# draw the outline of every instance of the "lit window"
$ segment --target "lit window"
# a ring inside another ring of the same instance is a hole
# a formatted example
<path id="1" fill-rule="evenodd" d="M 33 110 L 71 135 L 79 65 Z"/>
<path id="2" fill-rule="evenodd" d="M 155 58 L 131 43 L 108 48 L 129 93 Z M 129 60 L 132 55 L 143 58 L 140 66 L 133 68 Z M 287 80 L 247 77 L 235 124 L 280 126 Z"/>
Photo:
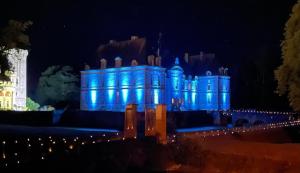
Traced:
<path id="1" fill-rule="evenodd" d="M 10 96 L 10 93 L 8 92 L 6 92 L 5 96 Z"/>

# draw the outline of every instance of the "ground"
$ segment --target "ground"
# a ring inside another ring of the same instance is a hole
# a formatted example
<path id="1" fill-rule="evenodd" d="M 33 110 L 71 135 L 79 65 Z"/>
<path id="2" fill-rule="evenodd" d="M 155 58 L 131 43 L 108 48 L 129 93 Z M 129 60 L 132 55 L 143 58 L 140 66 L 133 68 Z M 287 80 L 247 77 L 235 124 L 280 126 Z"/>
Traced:
<path id="1" fill-rule="evenodd" d="M 3 161 L 0 157 L 0 168 L 1 172 L 14 172 L 18 171 L 33 172 L 60 172 L 64 171 L 71 172 L 188 172 L 237 173 L 246 172 L 255 173 L 259 172 L 282 173 L 286 172 L 291 173 L 300 171 L 300 142 L 299 127 L 289 127 L 257 131 L 246 132 L 210 137 L 202 137 L 190 135 L 185 136 L 177 135 L 177 141 L 166 145 L 160 145 L 156 143 L 154 138 L 134 139 L 130 139 L 120 140 L 120 138 L 115 141 L 107 141 L 108 134 L 104 137 L 100 131 L 94 130 L 92 139 L 89 135 L 90 132 L 85 129 L 61 129 L 57 128 L 53 129 L 38 127 L 31 128 L 27 127 L 17 127 L 23 131 L 20 137 L 20 131 L 16 130 L 12 131 L 13 126 L 1 126 L 0 131 L 2 142 L 6 137 L 6 145 L 0 149 L 5 149 L 7 158 L 5 159 L 13 158 L 8 162 L 10 166 L 4 167 Z M 62 134 L 66 135 L 66 144 L 62 138 Z M 19 139 L 18 144 L 14 144 L 14 139 Z M 106 140 L 100 141 L 95 138 L 104 138 Z M 31 136 L 28 142 L 26 134 Z M 19 164 L 15 163 L 18 159 L 22 162 Z M 81 145 L 82 141 L 86 141 L 85 145 Z M 48 147 L 52 147 L 52 151 L 50 153 Z M 17 150 L 18 156 L 13 155 Z M 77 141 L 74 135 L 79 136 Z M 51 131 L 51 139 L 48 137 Z M 31 131 L 35 131 L 35 133 L 28 133 Z M 59 133 L 58 137 L 54 133 Z M 37 139 L 41 137 L 41 142 Z M 57 143 L 52 144 L 53 140 Z M 31 147 L 26 146 L 30 143 Z M 39 145 L 43 142 L 44 146 Z M 70 149 L 71 144 L 74 148 Z M 96 143 L 92 143 L 95 139 Z M 40 158 L 44 155 L 44 159 Z"/>
<path id="2" fill-rule="evenodd" d="M 299 172 L 300 168 L 300 151 L 299 136 L 291 135 L 291 133 L 295 133 L 296 129 L 279 128 L 281 129 L 274 129 L 266 131 L 259 131 L 239 134 L 201 138 L 193 138 L 189 137 L 189 139 L 192 143 L 196 143 L 200 145 L 202 149 L 202 165 L 201 167 L 186 165 L 183 166 L 177 171 L 182 172 L 226 172 L 230 173 L 239 172 L 248 172 L 252 173 L 263 172 Z"/>

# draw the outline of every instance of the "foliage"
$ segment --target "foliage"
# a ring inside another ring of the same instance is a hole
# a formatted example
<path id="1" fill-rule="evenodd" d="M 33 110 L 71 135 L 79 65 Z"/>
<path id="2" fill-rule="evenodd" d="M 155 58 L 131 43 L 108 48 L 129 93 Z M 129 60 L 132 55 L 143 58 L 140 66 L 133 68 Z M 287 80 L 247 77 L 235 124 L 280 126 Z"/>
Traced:
<path id="1" fill-rule="evenodd" d="M 37 91 L 37 100 L 42 104 L 55 104 L 59 102 L 68 101 L 73 101 L 78 99 L 79 89 L 78 85 L 77 84 L 79 80 L 78 76 L 74 74 L 73 68 L 69 66 L 61 66 L 57 65 L 55 66 L 51 66 L 46 69 L 41 75 L 39 79 Z"/>
<path id="2" fill-rule="evenodd" d="M 284 39 L 281 45 L 282 51 L 282 57 L 283 63 L 275 71 L 275 79 L 278 81 L 277 92 L 280 96 L 281 95 L 287 94 L 290 105 L 295 111 L 300 111 L 300 2 L 299 0 L 292 10 L 292 13 L 285 26 Z"/>
<path id="3" fill-rule="evenodd" d="M 25 33 L 32 24 L 33 24 L 32 21 L 25 21 L 23 22 L 14 20 L 10 20 L 7 26 L 0 30 L 0 67 L 1 65 L 0 79 L 5 80 L 9 80 L 9 78 L 5 75 L 5 71 L 10 70 L 10 66 L 7 57 L 7 50 L 15 48 L 25 49 L 29 47 L 30 45 L 29 36 Z"/>
<path id="4" fill-rule="evenodd" d="M 45 105 L 39 108 L 41 109 L 38 110 L 43 111 L 53 111 L 56 109 L 50 105 Z"/>
<path id="5" fill-rule="evenodd" d="M 29 97 L 27 97 L 26 100 L 26 107 L 28 111 L 37 111 L 39 109 L 40 105 L 34 101 Z"/>

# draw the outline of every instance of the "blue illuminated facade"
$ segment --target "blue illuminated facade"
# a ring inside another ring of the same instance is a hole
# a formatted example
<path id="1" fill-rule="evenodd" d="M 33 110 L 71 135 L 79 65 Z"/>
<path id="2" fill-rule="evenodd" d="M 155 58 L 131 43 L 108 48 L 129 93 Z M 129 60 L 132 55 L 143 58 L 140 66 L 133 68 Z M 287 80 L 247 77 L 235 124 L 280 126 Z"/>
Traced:
<path id="1" fill-rule="evenodd" d="M 174 66 L 168 70 L 159 66 L 152 66 L 146 65 L 123 67 L 89 70 L 81 71 L 81 110 L 95 111 L 99 110 L 110 111 L 117 111 L 124 112 L 127 104 L 137 104 L 138 111 L 143 111 L 147 108 L 154 108 L 158 104 L 166 104 L 169 111 L 212 110 L 226 110 L 230 109 L 230 77 L 223 75 L 212 75 L 189 77 L 185 77 L 183 69 L 180 67 L 178 58 L 177 57 Z"/>

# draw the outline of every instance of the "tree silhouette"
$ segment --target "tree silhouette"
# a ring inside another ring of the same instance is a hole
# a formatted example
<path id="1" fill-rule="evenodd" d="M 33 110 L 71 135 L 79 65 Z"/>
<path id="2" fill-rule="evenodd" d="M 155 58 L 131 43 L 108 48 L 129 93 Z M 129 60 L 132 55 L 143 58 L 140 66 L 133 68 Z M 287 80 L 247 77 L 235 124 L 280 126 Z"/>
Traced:
<path id="1" fill-rule="evenodd" d="M 285 26 L 284 39 L 281 45 L 282 49 L 282 57 L 283 63 L 274 71 L 275 75 L 275 79 L 278 81 L 277 92 L 280 96 L 281 95 L 287 94 L 290 105 L 295 111 L 300 111 L 300 0 L 293 6 L 292 13 Z"/>
<path id="2" fill-rule="evenodd" d="M 55 66 L 51 66 L 46 69 L 41 75 L 39 79 L 37 91 L 37 99 L 39 103 L 44 104 L 55 104 L 59 102 L 71 101 L 75 101 L 80 98 L 78 97 L 79 93 L 79 87 L 76 85 L 79 80 L 78 76 L 74 74 L 73 68 L 69 66 L 61 66 L 57 65 Z"/>
<path id="3" fill-rule="evenodd" d="M 0 78 L 2 80 L 9 80 L 9 79 L 5 74 L 6 71 L 11 70 L 11 67 L 9 63 L 7 58 L 7 54 L 9 49 L 17 48 L 22 49 L 27 49 L 30 45 L 29 36 L 25 33 L 29 27 L 33 24 L 32 21 L 27 21 L 23 22 L 14 20 L 10 20 L 7 26 L 2 29 L 0 29 L 0 69 L 1 67 Z"/>

